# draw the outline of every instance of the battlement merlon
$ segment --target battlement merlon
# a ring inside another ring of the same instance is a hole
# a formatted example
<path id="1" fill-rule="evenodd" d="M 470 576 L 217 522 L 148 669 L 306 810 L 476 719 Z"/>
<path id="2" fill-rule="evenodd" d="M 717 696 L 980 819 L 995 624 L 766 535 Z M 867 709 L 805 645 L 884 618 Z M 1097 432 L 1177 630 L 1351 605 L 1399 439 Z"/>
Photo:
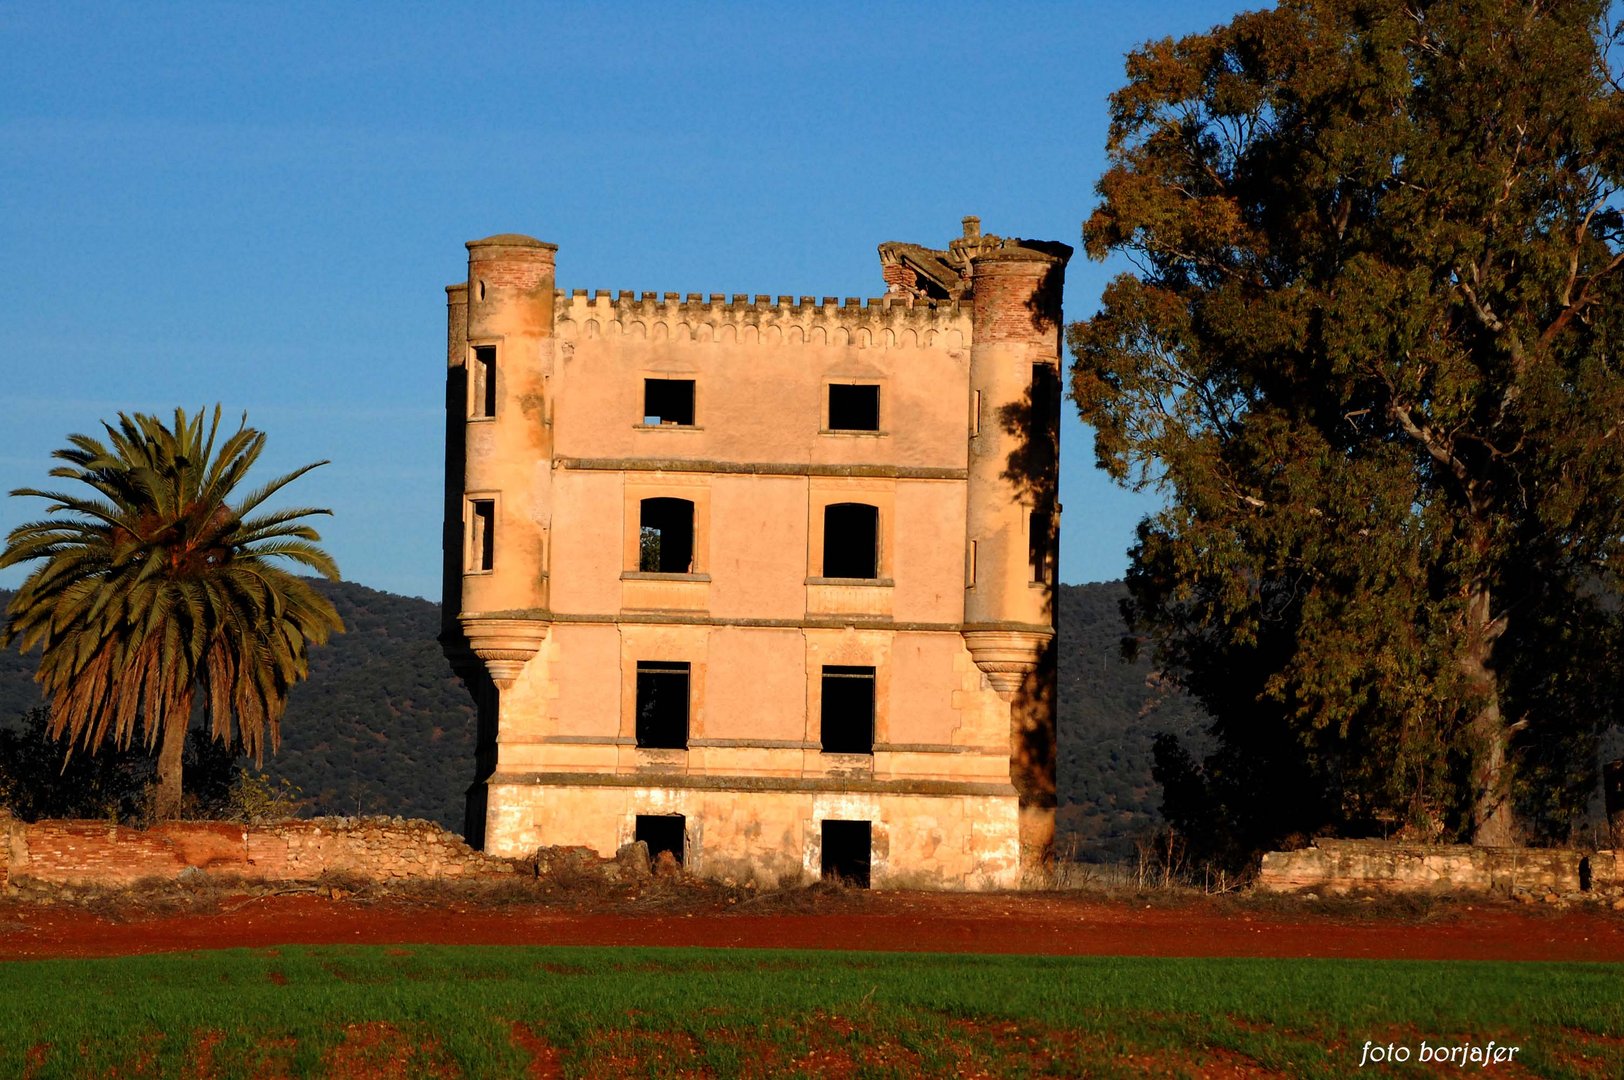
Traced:
<path id="1" fill-rule="evenodd" d="M 669 341 L 781 341 L 785 343 L 888 344 L 908 346 L 964 346 L 971 338 L 972 312 L 969 303 L 924 301 L 916 298 L 884 297 L 869 299 L 829 297 L 703 294 L 611 294 L 599 292 L 590 297 L 581 290 L 555 298 L 556 330 L 561 339 L 621 334 Z"/>

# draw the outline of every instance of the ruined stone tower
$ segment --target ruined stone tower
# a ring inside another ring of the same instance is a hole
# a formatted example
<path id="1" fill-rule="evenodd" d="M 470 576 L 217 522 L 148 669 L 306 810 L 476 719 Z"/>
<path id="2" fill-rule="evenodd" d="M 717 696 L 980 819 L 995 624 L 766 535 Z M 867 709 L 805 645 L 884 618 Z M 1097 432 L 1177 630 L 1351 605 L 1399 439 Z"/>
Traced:
<path id="1" fill-rule="evenodd" d="M 946 250 L 893 242 L 879 246 L 887 295 L 876 300 L 554 290 L 555 246 L 514 234 L 470 242 L 467 281 L 449 287 L 443 646 L 479 704 L 476 776 L 468 796 L 468 839 L 495 854 L 523 855 L 542 845 L 586 845 L 606 855 L 635 838 L 671 852 L 697 874 L 774 883 L 832 873 L 882 886 L 1007 887 L 1047 854 L 1053 836 L 1056 486 L 1061 290 L 1068 246 L 985 235 L 973 217 Z"/>

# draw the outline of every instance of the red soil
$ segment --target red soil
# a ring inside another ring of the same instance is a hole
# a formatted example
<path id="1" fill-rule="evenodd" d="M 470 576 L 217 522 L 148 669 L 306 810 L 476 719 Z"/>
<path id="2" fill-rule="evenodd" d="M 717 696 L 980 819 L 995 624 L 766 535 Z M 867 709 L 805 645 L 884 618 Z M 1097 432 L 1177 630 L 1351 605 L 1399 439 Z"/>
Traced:
<path id="1" fill-rule="evenodd" d="M 709 912 L 683 916 L 578 913 L 534 906 L 494 908 L 455 903 L 446 906 L 330 899 L 309 895 L 244 897 L 226 901 L 218 913 L 150 916 L 128 911 L 113 919 L 61 905 L 11 904 L 0 906 L 0 960 L 302 944 L 442 944 L 631 945 L 810 948 L 1071 955 L 1330 957 L 1505 960 L 1624 961 L 1624 914 L 1598 909 L 1533 910 L 1505 905 L 1457 905 L 1425 918 L 1317 912 L 1278 904 L 1229 904 L 1200 900 L 1167 906 L 1070 894 L 1009 895 L 878 893 L 864 896 L 856 912 L 809 914 Z"/>

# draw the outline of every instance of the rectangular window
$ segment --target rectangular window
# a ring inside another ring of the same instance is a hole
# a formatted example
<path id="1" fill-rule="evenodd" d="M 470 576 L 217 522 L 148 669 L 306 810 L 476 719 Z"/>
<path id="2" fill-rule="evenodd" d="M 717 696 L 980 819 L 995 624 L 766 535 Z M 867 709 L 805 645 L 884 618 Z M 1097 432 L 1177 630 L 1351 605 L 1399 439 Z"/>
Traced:
<path id="1" fill-rule="evenodd" d="M 695 381 L 690 379 L 645 378 L 643 424 L 649 426 L 693 426 L 695 422 Z"/>
<path id="2" fill-rule="evenodd" d="M 821 750 L 826 753 L 873 754 L 874 741 L 875 668 L 871 666 L 826 665 L 822 667 Z"/>
<path id="3" fill-rule="evenodd" d="M 970 424 L 970 436 L 979 436 L 981 429 L 981 393 L 978 389 L 972 392 Z"/>
<path id="4" fill-rule="evenodd" d="M 651 861 L 657 864 L 661 853 L 669 852 L 680 867 L 684 861 L 685 817 L 681 815 L 636 815 L 634 840 L 647 844 Z"/>
<path id="5" fill-rule="evenodd" d="M 879 387 L 874 385 L 829 384 L 828 428 L 832 430 L 851 431 L 879 431 Z"/>
<path id="6" fill-rule="evenodd" d="M 469 531 L 466 558 L 466 569 L 471 572 L 490 572 L 494 566 L 494 500 L 475 499 L 469 502 Z"/>
<path id="7" fill-rule="evenodd" d="M 494 346 L 476 346 L 470 373 L 470 386 L 469 390 L 470 416 L 477 419 L 494 418 L 496 411 L 497 380 L 496 375 L 496 350 Z"/>
<path id="8" fill-rule="evenodd" d="M 968 543 L 966 566 L 966 588 L 976 586 L 977 568 L 977 542 L 972 540 Z"/>
<path id="9" fill-rule="evenodd" d="M 685 662 L 639 661 L 637 665 L 636 698 L 636 746 L 648 749 L 686 749 L 688 740 L 691 665 Z"/>
<path id="10" fill-rule="evenodd" d="M 1048 431 L 1054 421 L 1056 408 L 1059 398 L 1058 374 L 1055 368 L 1046 363 L 1036 363 L 1031 366 L 1031 399 L 1034 423 L 1033 432 Z"/>
<path id="11" fill-rule="evenodd" d="M 1032 583 L 1047 583 L 1049 579 L 1049 532 L 1047 515 L 1034 511 L 1029 514 L 1029 563 Z"/>

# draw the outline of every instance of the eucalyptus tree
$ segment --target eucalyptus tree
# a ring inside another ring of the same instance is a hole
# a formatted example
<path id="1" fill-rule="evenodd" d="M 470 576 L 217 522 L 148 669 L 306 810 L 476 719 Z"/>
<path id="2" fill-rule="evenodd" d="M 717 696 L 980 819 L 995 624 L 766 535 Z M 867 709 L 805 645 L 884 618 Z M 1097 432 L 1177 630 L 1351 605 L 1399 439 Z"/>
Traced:
<path id="1" fill-rule="evenodd" d="M 1203 33 L 1147 44 L 1127 58 L 1128 84 L 1111 98 L 1110 163 L 1083 235 L 1090 256 L 1125 253 L 1135 268 L 1109 284 L 1099 314 L 1072 327 L 1074 399 L 1097 434 L 1098 462 L 1122 483 L 1161 488 L 1168 508 L 1142 522 L 1131 556 L 1129 616 L 1167 665 L 1216 715 L 1220 750 L 1204 764 L 1209 805 L 1250 818 L 1256 834 L 1332 826 L 1509 845 L 1531 833 L 1562 834 L 1594 790 L 1597 734 L 1619 714 L 1620 633 L 1615 568 L 1624 531 L 1624 306 L 1619 273 L 1624 260 L 1624 114 L 1606 0 L 1289 0 Z M 1262 761 L 1294 798 L 1273 798 Z"/>
<path id="2" fill-rule="evenodd" d="M 108 742 L 127 747 L 137 732 L 148 747 L 159 747 L 155 815 L 172 818 L 181 808 L 183 747 L 194 710 L 199 706 L 213 738 L 235 740 L 257 760 L 276 746 L 289 688 L 308 673 L 308 648 L 344 628 L 331 602 L 289 566 L 337 580 L 339 571 L 306 518 L 331 512 L 316 508 L 262 509 L 268 499 L 324 461 L 307 465 L 238 494 L 267 437 L 242 420 L 234 432 L 222 432 L 218 405 L 210 418 L 176 409 L 171 426 L 152 414 L 119 414 L 117 424 L 103 423 L 107 441 L 76 433 L 53 456 L 62 462 L 50 475 L 79 485 L 63 492 L 23 488 L 11 494 L 47 500 L 47 516 L 11 530 L 0 565 L 35 564 L 9 604 L 1 644 L 42 652 L 37 678 L 50 700 L 50 733 L 80 750 L 92 751 Z"/>

